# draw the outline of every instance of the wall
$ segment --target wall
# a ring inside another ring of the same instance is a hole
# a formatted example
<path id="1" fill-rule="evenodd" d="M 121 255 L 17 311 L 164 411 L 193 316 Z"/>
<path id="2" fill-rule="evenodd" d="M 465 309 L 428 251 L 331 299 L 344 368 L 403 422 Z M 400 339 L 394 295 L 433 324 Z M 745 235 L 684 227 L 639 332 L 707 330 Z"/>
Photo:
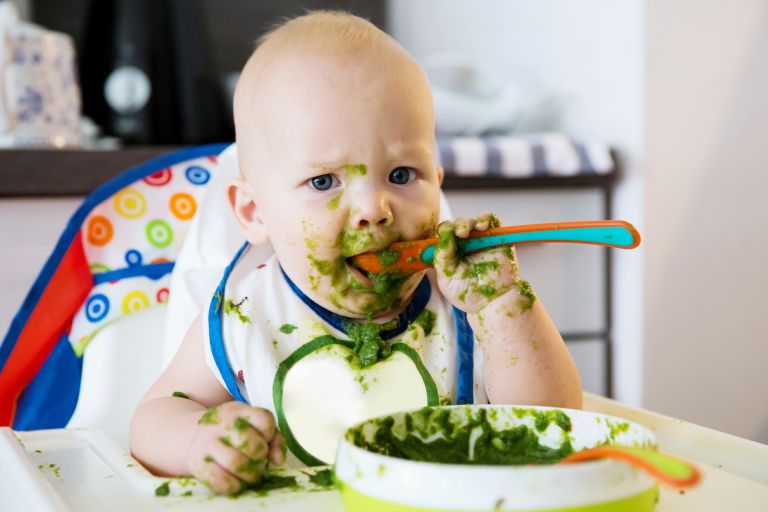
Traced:
<path id="1" fill-rule="evenodd" d="M 768 334 L 766 330 L 766 291 L 768 287 L 768 173 L 768 93 L 768 3 L 760 0 L 733 2 L 682 0 L 675 2 L 649 0 L 647 18 L 647 91 L 645 172 L 646 176 L 646 255 L 644 403 L 647 407 L 763 442 L 768 442 L 768 370 Z"/>
<path id="2" fill-rule="evenodd" d="M 579 138 L 605 141 L 618 151 L 623 169 L 614 204 L 614 216 L 632 221 L 642 233 L 642 177 L 640 167 L 643 131 L 643 70 L 644 64 L 643 1 L 582 0 L 578 2 L 566 0 L 479 0 L 470 4 L 460 0 L 389 0 L 389 30 L 418 58 L 437 51 L 470 53 L 478 60 L 496 64 L 506 77 L 520 84 L 526 97 L 546 105 L 550 114 L 544 118 L 527 118 L 522 129 L 557 129 Z M 639 405 L 641 397 L 642 353 L 642 253 L 641 249 L 630 252 L 615 251 L 613 332 L 615 341 L 614 364 L 615 396 L 627 403 Z"/>

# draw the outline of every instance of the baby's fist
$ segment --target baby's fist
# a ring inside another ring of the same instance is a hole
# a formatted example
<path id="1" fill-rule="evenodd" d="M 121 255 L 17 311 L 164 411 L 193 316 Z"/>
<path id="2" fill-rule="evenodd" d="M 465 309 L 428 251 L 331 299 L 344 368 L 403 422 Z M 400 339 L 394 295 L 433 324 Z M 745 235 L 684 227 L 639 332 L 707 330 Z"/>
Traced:
<path id="1" fill-rule="evenodd" d="M 434 264 L 440 289 L 445 297 L 456 307 L 468 313 L 479 310 L 496 297 L 506 292 L 519 283 L 519 271 L 513 247 L 493 248 L 463 256 L 458 249 L 456 238 L 467 238 L 471 231 L 484 231 L 491 227 L 497 227 L 499 223 L 498 218 L 492 214 L 484 214 L 474 219 L 459 218 L 453 221 L 442 222 L 437 229 L 440 241 L 435 251 Z"/>
<path id="2" fill-rule="evenodd" d="M 269 462 L 279 465 L 284 462 L 285 454 L 284 442 L 276 428 L 274 418 L 269 411 L 233 401 L 209 409 L 200 416 L 188 450 L 187 465 L 190 473 L 205 483 L 215 491 L 222 494 L 235 494 L 241 491 L 249 484 L 258 484 Z"/>

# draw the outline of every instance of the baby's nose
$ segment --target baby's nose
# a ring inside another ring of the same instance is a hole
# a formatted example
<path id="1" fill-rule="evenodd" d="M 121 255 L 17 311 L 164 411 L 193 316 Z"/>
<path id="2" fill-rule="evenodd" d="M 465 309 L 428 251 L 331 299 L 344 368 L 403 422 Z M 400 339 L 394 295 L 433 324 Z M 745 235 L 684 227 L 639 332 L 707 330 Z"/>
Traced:
<path id="1" fill-rule="evenodd" d="M 384 197 L 379 196 L 375 198 L 371 197 L 364 201 L 358 203 L 353 215 L 352 224 L 359 229 L 375 226 L 390 226 L 393 222 L 393 216 L 392 211 L 388 203 Z"/>

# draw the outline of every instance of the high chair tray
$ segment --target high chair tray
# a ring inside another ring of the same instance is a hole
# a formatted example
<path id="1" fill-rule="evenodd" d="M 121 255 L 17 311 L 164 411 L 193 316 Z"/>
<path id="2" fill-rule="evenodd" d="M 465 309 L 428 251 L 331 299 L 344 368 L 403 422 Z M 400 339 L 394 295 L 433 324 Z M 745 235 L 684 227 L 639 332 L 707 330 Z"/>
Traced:
<path id="1" fill-rule="evenodd" d="M 249 492 L 235 499 L 215 495 L 203 484 L 193 479 L 171 479 L 154 476 L 100 431 L 95 429 L 64 429 L 18 432 L 0 427 L 0 510 L 12 512 L 83 511 L 217 511 L 267 510 L 279 512 L 334 512 L 343 510 L 340 495 L 333 490 L 273 490 L 263 497 Z M 155 496 L 156 489 L 169 481 L 169 495 L 162 497 Z M 302 474 L 294 469 L 295 474 L 301 479 Z"/>
<path id="2" fill-rule="evenodd" d="M 276 490 L 263 497 L 251 492 L 236 499 L 213 495 L 203 484 L 191 479 L 170 479 L 153 476 L 103 433 L 94 429 L 65 429 L 19 432 L 0 427 L 0 510 L 30 512 L 57 511 L 204 511 L 265 510 L 280 512 L 287 511 L 344 512 L 339 492 L 311 490 Z M 698 463 L 704 478 L 699 486 L 682 494 L 674 490 L 662 489 L 657 512 L 738 510 L 742 512 L 768 511 L 768 446 L 647 411 L 627 407 L 614 401 L 585 394 L 585 409 L 623 417 L 655 430 L 661 449 Z M 155 490 L 166 482 L 171 482 L 169 496 L 155 497 Z"/>

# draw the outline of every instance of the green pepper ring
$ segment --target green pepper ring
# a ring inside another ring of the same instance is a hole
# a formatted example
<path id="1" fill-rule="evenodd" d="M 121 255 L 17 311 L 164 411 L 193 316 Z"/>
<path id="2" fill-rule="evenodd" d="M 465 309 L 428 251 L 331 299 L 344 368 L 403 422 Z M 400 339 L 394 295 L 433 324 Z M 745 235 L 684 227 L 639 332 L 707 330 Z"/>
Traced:
<path id="1" fill-rule="evenodd" d="M 279 429 L 285 440 L 287 447 L 299 460 L 308 466 L 319 466 L 328 464 L 315 457 L 305 450 L 296 439 L 289 426 L 283 410 L 283 384 L 289 370 L 300 360 L 314 351 L 333 344 L 341 345 L 350 349 L 354 349 L 354 342 L 346 340 L 341 340 L 329 335 L 325 335 L 313 339 L 299 348 L 279 364 L 273 383 L 273 400 Z M 436 385 L 417 352 L 405 343 L 399 342 L 392 345 L 392 350 L 403 353 L 413 362 L 424 382 L 427 395 L 427 406 L 435 406 L 439 404 L 439 399 Z"/>

